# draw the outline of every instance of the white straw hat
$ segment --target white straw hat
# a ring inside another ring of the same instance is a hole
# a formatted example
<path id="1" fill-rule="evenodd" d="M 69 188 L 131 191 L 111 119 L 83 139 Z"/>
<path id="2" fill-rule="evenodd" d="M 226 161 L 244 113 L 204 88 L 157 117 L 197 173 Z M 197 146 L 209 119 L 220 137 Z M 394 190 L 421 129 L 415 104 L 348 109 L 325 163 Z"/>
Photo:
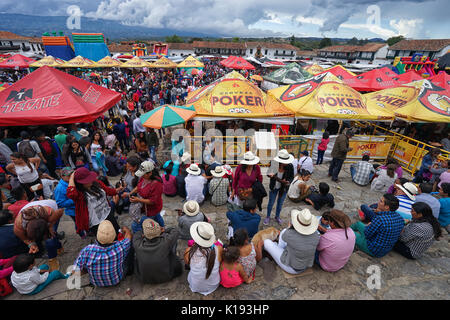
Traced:
<path id="1" fill-rule="evenodd" d="M 188 216 L 196 216 L 198 213 L 200 209 L 198 202 L 194 200 L 188 200 L 183 206 L 183 212 Z"/>
<path id="2" fill-rule="evenodd" d="M 195 164 L 191 164 L 186 170 L 189 174 L 195 175 L 197 176 L 201 174 L 201 171 L 197 164 L 193 163 Z"/>
<path id="3" fill-rule="evenodd" d="M 181 158 L 181 162 L 184 163 L 189 163 L 191 158 L 191 154 L 187 152 L 184 152 Z"/>
<path id="4" fill-rule="evenodd" d="M 241 164 L 250 165 L 254 165 L 260 162 L 260 158 L 256 156 L 250 151 L 249 151 L 244 154 L 244 159 L 239 163 Z"/>
<path id="5" fill-rule="evenodd" d="M 113 243 L 115 238 L 116 238 L 116 233 L 114 228 L 112 224 L 109 220 L 104 220 L 99 224 L 96 237 L 97 237 L 97 241 L 101 244 L 106 245 L 111 244 Z"/>
<path id="6" fill-rule="evenodd" d="M 310 235 L 317 231 L 319 220 L 314 217 L 310 212 L 309 209 L 304 209 L 301 211 L 295 209 L 291 211 L 291 221 L 293 226 L 295 230 L 301 234 L 306 235 Z"/>
<path id="7" fill-rule="evenodd" d="M 211 247 L 216 241 L 216 238 L 214 234 L 214 229 L 212 225 L 206 222 L 196 222 L 190 226 L 190 234 L 192 238 L 198 245 L 202 247 L 207 248 Z"/>
<path id="8" fill-rule="evenodd" d="M 221 166 L 217 166 L 212 172 L 211 170 L 211 175 L 213 175 L 215 177 L 219 178 L 223 177 L 227 173 L 223 167 Z"/>
<path id="9" fill-rule="evenodd" d="M 402 185 L 396 184 L 396 186 L 400 189 L 413 201 L 417 200 L 416 199 L 415 195 L 418 193 L 418 189 L 414 184 L 410 182 L 407 182 Z"/>
<path id="10" fill-rule="evenodd" d="M 89 136 L 89 132 L 88 131 L 84 129 L 80 129 L 78 132 L 81 136 L 85 137 Z"/>
<path id="11" fill-rule="evenodd" d="M 280 149 L 277 155 L 274 159 L 276 161 L 280 163 L 287 164 L 289 164 L 293 162 L 294 161 L 294 157 L 290 154 L 288 152 L 286 149 L 282 149 L 281 151 Z"/>

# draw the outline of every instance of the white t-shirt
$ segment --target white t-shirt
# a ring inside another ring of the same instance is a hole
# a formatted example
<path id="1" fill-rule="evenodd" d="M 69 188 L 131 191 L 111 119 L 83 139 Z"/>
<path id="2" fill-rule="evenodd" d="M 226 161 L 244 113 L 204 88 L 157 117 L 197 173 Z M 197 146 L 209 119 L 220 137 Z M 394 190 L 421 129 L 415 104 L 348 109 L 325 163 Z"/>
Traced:
<path id="1" fill-rule="evenodd" d="M 30 164 L 33 168 L 33 170 L 29 170 L 31 169 L 26 165 L 22 166 L 16 166 L 15 164 L 15 169 L 19 182 L 22 183 L 26 184 L 27 183 L 31 183 L 35 181 L 39 178 L 39 175 L 34 164 L 30 162 Z"/>
<path id="2" fill-rule="evenodd" d="M 19 212 L 20 213 L 24 210 L 30 207 L 37 206 L 44 206 L 52 208 L 53 210 L 57 210 L 58 208 L 58 206 L 55 200 L 54 200 L 46 199 L 48 200 L 44 200 L 34 201 L 29 203 L 24 206 Z"/>
<path id="3" fill-rule="evenodd" d="M 94 142 L 92 142 L 90 146 L 90 151 L 91 157 L 95 157 L 96 155 L 97 149 L 102 147 L 101 146 L 101 145 Z"/>
<path id="4" fill-rule="evenodd" d="M 191 174 L 188 174 L 185 179 L 186 193 L 187 194 L 186 199 L 187 201 L 191 200 L 195 200 L 199 203 L 203 202 L 204 198 L 203 192 L 204 186 L 207 182 L 207 179 L 205 178 L 201 175 L 196 176 Z"/>
<path id="5" fill-rule="evenodd" d="M 298 163 L 300 167 L 300 169 L 304 169 L 307 170 L 312 174 L 314 170 L 313 162 L 311 157 L 302 156 L 298 161 Z"/>
<path id="6" fill-rule="evenodd" d="M 103 221 L 104 221 L 109 214 L 111 210 L 110 206 L 109 206 L 105 191 L 101 190 L 103 196 L 97 199 L 97 197 L 86 192 L 85 194 L 88 207 L 89 217 L 89 228 L 98 225 Z"/>
<path id="7" fill-rule="evenodd" d="M 305 183 L 300 177 L 296 176 L 290 185 L 288 191 L 288 197 L 291 198 L 295 199 L 299 197 L 300 196 L 300 192 L 299 185 L 301 184 L 305 184 Z"/>
<path id="8" fill-rule="evenodd" d="M 298 159 L 294 159 L 292 163 L 293 167 L 294 176 L 296 176 L 298 172 L 298 167 L 299 161 Z"/>
<path id="9" fill-rule="evenodd" d="M 34 291 L 37 286 L 45 282 L 48 278 L 49 272 L 45 272 L 44 274 L 40 274 L 38 267 L 33 267 L 32 270 L 28 270 L 24 272 L 19 273 L 13 272 L 11 276 L 11 281 L 13 285 L 17 290 L 21 294 L 28 294 Z"/>

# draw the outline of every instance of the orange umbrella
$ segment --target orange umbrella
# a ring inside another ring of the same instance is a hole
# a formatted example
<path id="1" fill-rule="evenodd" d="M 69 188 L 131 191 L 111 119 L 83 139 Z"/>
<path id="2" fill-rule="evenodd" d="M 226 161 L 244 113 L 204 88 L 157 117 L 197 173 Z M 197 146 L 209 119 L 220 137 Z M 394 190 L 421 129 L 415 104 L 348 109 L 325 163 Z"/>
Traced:
<path id="1" fill-rule="evenodd" d="M 252 75 L 250 78 L 257 81 L 263 81 L 263 78 L 259 75 Z"/>
<path id="2" fill-rule="evenodd" d="M 143 126 L 146 127 L 157 129 L 168 127 L 184 123 L 194 117 L 196 114 L 195 108 L 192 106 L 185 106 L 163 105 L 140 116 L 140 119 Z"/>

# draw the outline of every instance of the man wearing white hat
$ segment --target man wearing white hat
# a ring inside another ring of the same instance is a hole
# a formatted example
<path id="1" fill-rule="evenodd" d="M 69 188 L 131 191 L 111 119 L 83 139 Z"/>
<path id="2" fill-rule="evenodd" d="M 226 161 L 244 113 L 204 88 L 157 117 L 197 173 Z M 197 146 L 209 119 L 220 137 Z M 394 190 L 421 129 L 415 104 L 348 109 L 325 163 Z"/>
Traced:
<path id="1" fill-rule="evenodd" d="M 319 233 L 317 231 L 319 221 L 316 217 L 312 215 L 308 209 L 304 209 L 301 211 L 295 209 L 291 211 L 291 219 L 288 227 L 280 232 L 278 244 L 269 239 L 264 240 L 264 248 L 274 259 L 277 264 L 286 272 L 292 274 L 298 274 L 313 266 L 315 256 L 315 252 L 320 239 Z"/>
<path id="2" fill-rule="evenodd" d="M 396 196 L 399 201 L 399 207 L 397 211 L 404 219 L 411 220 L 412 218 L 411 211 L 412 205 L 416 200 L 416 196 L 418 193 L 418 189 L 414 183 L 407 182 L 402 185 L 398 184 L 395 185 L 395 191 L 394 195 Z"/>
<path id="3" fill-rule="evenodd" d="M 185 178 L 186 188 L 186 201 L 193 200 L 201 204 L 205 200 L 204 187 L 208 180 L 201 174 L 201 170 L 198 165 L 194 163 L 189 166 L 186 170 L 189 175 Z"/>
<path id="4" fill-rule="evenodd" d="M 228 197 L 228 193 L 230 190 L 230 184 L 228 178 L 225 178 L 226 172 L 224 166 L 217 166 L 209 172 L 213 177 L 209 184 L 209 192 L 211 195 L 211 203 L 216 206 L 220 206 L 226 204 Z"/>
<path id="5" fill-rule="evenodd" d="M 270 179 L 269 190 L 270 188 L 269 196 L 269 200 L 267 208 L 267 216 L 263 223 L 264 225 L 268 225 L 270 221 L 270 214 L 276 199 L 278 197 L 275 220 L 281 225 L 282 221 L 280 217 L 281 210 L 290 184 L 294 178 L 294 171 L 292 163 L 294 159 L 293 155 L 289 154 L 287 150 L 282 149 L 274 159 L 278 165 L 278 170 L 274 173 L 267 175 Z"/>
<path id="6" fill-rule="evenodd" d="M 178 219 L 179 238 L 185 240 L 190 240 L 191 238 L 190 232 L 190 228 L 193 223 L 203 221 L 207 221 L 205 216 L 200 210 L 200 206 L 195 200 L 191 200 L 184 203 L 182 212 L 180 211 Z"/>

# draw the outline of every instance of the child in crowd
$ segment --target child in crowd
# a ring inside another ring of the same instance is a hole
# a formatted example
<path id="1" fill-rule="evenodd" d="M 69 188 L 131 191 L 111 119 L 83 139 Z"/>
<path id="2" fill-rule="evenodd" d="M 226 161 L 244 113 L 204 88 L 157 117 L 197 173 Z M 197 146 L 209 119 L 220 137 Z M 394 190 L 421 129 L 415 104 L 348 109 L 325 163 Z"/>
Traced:
<path id="1" fill-rule="evenodd" d="M 325 131 L 323 134 L 321 141 L 318 147 L 318 154 L 317 158 L 316 165 L 322 164 L 323 162 L 323 158 L 329 142 L 329 135 L 328 131 Z"/>
<path id="2" fill-rule="evenodd" d="M 98 147 L 95 155 L 95 159 L 92 160 L 95 161 L 99 170 L 102 172 L 103 176 L 106 176 L 108 172 L 108 170 L 105 163 L 105 155 L 101 147 Z"/>
<path id="3" fill-rule="evenodd" d="M 317 218 L 319 221 L 319 223 L 318 230 L 320 234 L 323 234 L 328 231 L 327 230 L 331 229 L 329 222 L 330 222 L 330 211 L 327 211 L 323 213 L 322 216 L 317 216 Z"/>
<path id="4" fill-rule="evenodd" d="M 68 275 L 63 275 L 59 270 L 55 270 L 50 273 L 48 272 L 49 266 L 45 264 L 37 268 L 35 265 L 35 259 L 34 255 L 27 253 L 17 256 L 13 264 L 13 272 L 11 276 L 11 281 L 13 285 L 18 291 L 21 294 L 33 295 L 38 293 L 55 280 L 68 278 Z"/>
<path id="5" fill-rule="evenodd" d="M 244 282 L 249 284 L 254 280 L 247 275 L 241 263 L 239 263 L 240 251 L 238 247 L 231 246 L 223 250 L 222 260 L 223 260 L 220 266 L 220 276 L 221 280 L 220 283 L 223 287 L 228 288 L 236 287 L 240 285 Z"/>
<path id="6" fill-rule="evenodd" d="M 230 240 L 230 246 L 235 246 L 240 250 L 240 255 L 238 261 L 243 267 L 248 277 L 254 279 L 256 266 L 258 262 L 262 259 L 262 251 L 263 241 L 258 241 L 255 245 L 251 242 L 246 229 L 242 228 L 237 229 L 233 236 Z"/>
<path id="7" fill-rule="evenodd" d="M 290 200 L 296 203 L 303 201 L 307 197 L 311 194 L 311 186 L 307 183 L 311 177 L 311 173 L 307 170 L 301 169 L 290 185 L 287 195 Z"/>
<path id="8" fill-rule="evenodd" d="M 320 210 L 324 205 L 328 205 L 331 208 L 333 208 L 335 204 L 334 201 L 334 197 L 333 195 L 329 193 L 330 188 L 328 184 L 323 182 L 322 181 L 319 185 L 319 193 L 315 192 L 311 193 L 305 200 L 305 201 L 310 204 L 315 208 L 313 209 Z"/>
<path id="9" fill-rule="evenodd" d="M 439 215 L 438 220 L 441 226 L 446 229 L 447 233 L 450 233 L 450 183 L 442 183 L 439 188 L 439 194 L 438 196 L 440 204 L 440 211 Z"/>

